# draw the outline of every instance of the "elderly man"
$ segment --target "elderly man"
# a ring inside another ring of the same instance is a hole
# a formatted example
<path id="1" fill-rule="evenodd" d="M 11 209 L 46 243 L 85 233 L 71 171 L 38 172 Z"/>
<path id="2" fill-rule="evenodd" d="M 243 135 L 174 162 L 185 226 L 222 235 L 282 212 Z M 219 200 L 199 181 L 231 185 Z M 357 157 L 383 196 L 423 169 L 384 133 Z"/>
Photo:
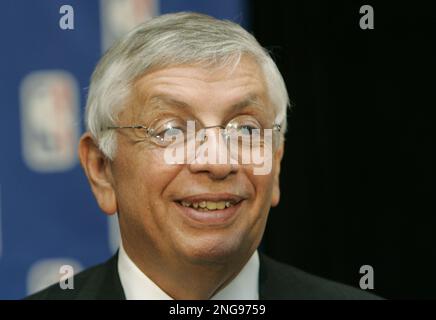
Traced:
<path id="1" fill-rule="evenodd" d="M 252 36 L 237 24 L 198 14 L 179 13 L 160 16 L 137 27 L 115 44 L 101 59 L 92 77 L 87 104 L 87 131 L 81 139 L 79 149 L 80 160 L 100 208 L 108 215 L 118 214 L 122 240 L 118 253 L 105 263 L 89 269 L 75 276 L 73 290 L 61 290 L 59 283 L 30 297 L 36 299 L 346 299 L 373 298 L 362 291 L 321 279 L 275 261 L 258 252 L 270 208 L 278 204 L 280 196 L 279 183 L 280 163 L 282 159 L 288 97 L 284 81 L 271 58 Z"/>

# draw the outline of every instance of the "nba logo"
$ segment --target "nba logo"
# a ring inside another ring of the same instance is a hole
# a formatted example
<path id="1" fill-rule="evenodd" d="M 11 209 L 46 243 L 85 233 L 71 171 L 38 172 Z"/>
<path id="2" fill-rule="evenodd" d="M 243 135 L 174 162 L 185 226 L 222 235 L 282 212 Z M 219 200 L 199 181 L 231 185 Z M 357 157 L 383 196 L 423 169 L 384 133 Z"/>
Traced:
<path id="1" fill-rule="evenodd" d="M 107 50 L 113 43 L 137 25 L 150 19 L 154 16 L 158 14 L 158 0 L 100 0 L 101 13 L 102 47 L 103 51 Z"/>
<path id="2" fill-rule="evenodd" d="M 64 171 L 72 168 L 77 163 L 76 149 L 79 137 L 79 106 L 78 87 L 74 78 L 68 73 L 64 71 L 36 71 L 25 77 L 21 84 L 20 93 L 21 105 L 22 150 L 24 160 L 27 166 L 34 171 L 43 173 Z"/>

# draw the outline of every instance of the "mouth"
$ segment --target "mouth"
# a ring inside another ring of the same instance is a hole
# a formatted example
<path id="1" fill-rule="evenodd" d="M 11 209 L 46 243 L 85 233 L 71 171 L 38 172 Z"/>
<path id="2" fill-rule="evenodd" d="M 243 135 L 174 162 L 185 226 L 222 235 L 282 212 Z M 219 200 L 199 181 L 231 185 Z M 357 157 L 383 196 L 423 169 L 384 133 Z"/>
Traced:
<path id="1" fill-rule="evenodd" d="M 185 217 L 195 223 L 203 225 L 214 225 L 214 226 L 227 224 L 232 222 L 235 218 L 244 199 L 238 196 L 225 194 L 206 194 L 202 195 L 198 195 L 181 199 L 175 201 L 178 207 Z"/>

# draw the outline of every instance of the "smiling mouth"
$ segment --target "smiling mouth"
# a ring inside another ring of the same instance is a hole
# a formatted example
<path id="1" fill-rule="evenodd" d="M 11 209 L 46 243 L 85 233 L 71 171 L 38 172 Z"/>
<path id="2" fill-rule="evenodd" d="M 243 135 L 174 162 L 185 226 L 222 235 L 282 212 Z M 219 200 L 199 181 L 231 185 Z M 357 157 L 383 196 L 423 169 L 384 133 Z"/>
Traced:
<path id="1" fill-rule="evenodd" d="M 192 222 L 196 224 L 212 226 L 221 226 L 226 225 L 235 219 L 238 213 L 242 203 L 245 199 L 235 195 L 227 194 L 205 194 L 182 198 L 175 201 L 181 210 L 180 212 Z"/>
<path id="2" fill-rule="evenodd" d="M 188 201 L 183 200 L 178 202 L 180 204 L 184 207 L 191 208 L 201 212 L 205 212 L 212 211 L 221 210 L 232 207 L 238 204 L 240 201 L 236 200 L 232 200 L 210 201 L 205 200 L 197 201 L 192 201 L 194 202 Z"/>

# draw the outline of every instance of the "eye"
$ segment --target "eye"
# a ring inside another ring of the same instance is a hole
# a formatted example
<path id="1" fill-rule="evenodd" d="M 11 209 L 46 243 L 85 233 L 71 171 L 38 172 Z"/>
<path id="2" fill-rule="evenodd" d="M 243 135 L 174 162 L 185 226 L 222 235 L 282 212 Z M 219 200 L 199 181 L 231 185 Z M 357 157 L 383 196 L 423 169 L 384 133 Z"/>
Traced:
<path id="1" fill-rule="evenodd" d="M 174 127 L 169 127 L 159 134 L 161 137 L 162 135 L 170 138 L 178 135 L 184 132 L 182 128 Z"/>
<path id="2" fill-rule="evenodd" d="M 186 122 L 179 119 L 172 119 L 170 120 L 159 120 L 153 123 L 150 127 L 149 133 L 152 138 L 158 143 L 163 145 L 172 143 L 175 137 L 181 135 L 185 135 L 186 131 Z"/>
<path id="3" fill-rule="evenodd" d="M 231 131 L 236 129 L 237 134 L 241 136 L 252 136 L 255 131 L 263 129 L 262 128 L 262 127 L 257 119 L 251 116 L 241 116 L 236 118 L 229 122 L 228 127 Z"/>
<path id="4" fill-rule="evenodd" d="M 257 127 L 250 125 L 242 125 L 238 127 L 238 133 L 242 135 L 249 135 L 251 136 L 253 132 L 253 130 L 258 129 Z"/>

